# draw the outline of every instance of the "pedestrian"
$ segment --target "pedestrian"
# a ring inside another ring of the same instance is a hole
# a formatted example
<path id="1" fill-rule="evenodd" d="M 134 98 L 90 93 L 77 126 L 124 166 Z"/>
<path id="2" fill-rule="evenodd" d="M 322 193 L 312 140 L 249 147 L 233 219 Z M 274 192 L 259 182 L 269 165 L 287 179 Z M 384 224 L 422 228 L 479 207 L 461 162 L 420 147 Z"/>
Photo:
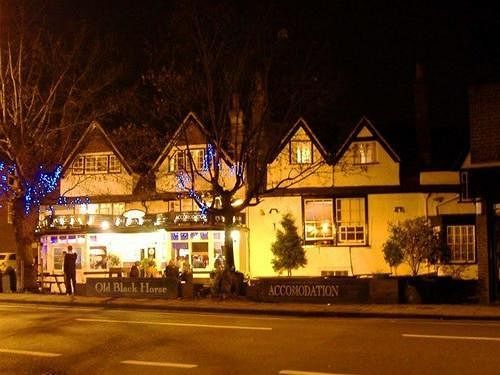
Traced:
<path id="1" fill-rule="evenodd" d="M 64 257 L 64 270 L 66 287 L 66 291 L 69 296 L 75 293 L 76 287 L 76 264 L 77 254 L 73 252 L 73 249 L 71 245 L 68 245 L 66 253 Z"/>
<path id="2" fill-rule="evenodd" d="M 134 278 L 138 278 L 140 275 L 139 267 L 139 262 L 135 262 L 132 266 L 130 272 L 129 277 Z"/>
<path id="3" fill-rule="evenodd" d="M 165 274 L 165 277 L 175 279 L 179 277 L 179 268 L 177 267 L 176 262 L 172 259 L 171 258 L 167 266 L 166 267 L 164 274 Z"/>

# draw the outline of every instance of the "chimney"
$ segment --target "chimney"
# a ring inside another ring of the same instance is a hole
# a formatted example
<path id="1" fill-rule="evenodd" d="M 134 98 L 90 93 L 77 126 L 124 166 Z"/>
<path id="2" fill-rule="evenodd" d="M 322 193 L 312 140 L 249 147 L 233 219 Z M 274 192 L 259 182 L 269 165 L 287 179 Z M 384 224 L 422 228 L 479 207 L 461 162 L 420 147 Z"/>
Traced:
<path id="1" fill-rule="evenodd" d="M 229 149 L 231 150 L 233 158 L 238 159 L 241 146 L 243 139 L 243 130 L 244 132 L 243 123 L 243 113 L 240 107 L 240 101 L 239 94 L 234 93 L 231 97 L 231 106 L 229 112 L 230 126 L 230 130 Z"/>
<path id="2" fill-rule="evenodd" d="M 419 167 L 425 167 L 431 164 L 432 155 L 431 148 L 431 139 L 428 108 L 428 89 L 424 77 L 424 70 L 422 64 L 417 62 L 416 66 L 414 90 L 415 112 L 416 117 L 415 119 L 418 153 Z"/>

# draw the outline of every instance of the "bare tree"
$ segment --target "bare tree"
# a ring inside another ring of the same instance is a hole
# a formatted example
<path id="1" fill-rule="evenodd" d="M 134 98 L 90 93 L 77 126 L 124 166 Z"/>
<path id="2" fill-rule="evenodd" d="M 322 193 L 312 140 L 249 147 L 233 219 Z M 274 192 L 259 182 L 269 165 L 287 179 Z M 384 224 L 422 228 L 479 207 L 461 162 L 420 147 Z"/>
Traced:
<path id="1" fill-rule="evenodd" d="M 1 193 L 13 202 L 16 237 L 20 258 L 31 262 L 31 247 L 37 222 L 38 206 L 42 198 L 56 188 L 61 172 L 60 165 L 76 137 L 91 118 L 98 117 L 101 112 L 96 103 L 101 105 L 103 101 L 95 100 L 115 81 L 119 71 L 118 66 L 111 67 L 104 63 L 108 48 L 107 44 L 99 44 L 83 30 L 56 35 L 47 26 L 43 8 L 37 8 L 36 14 L 29 9 L 30 2 L 20 2 L 0 1 L 0 155 L 11 168 L 3 168 L 2 173 L 9 176 L 14 184 L 3 184 Z"/>
<path id="2" fill-rule="evenodd" d="M 227 269 L 235 270 L 232 240 L 230 234 L 235 225 L 234 218 L 247 207 L 258 205 L 263 196 L 276 189 L 290 187 L 315 172 L 325 161 L 321 161 L 291 170 L 289 174 L 271 188 L 266 183 L 267 165 L 275 151 L 269 139 L 276 140 L 308 104 L 320 94 L 318 81 L 314 79 L 314 64 L 313 51 L 305 49 L 300 54 L 290 54 L 296 47 L 289 39 L 288 31 L 269 22 L 274 19 L 273 8 L 256 4 L 244 10 L 233 4 L 224 1 L 207 3 L 192 1 L 184 3 L 171 19 L 177 41 L 182 40 L 182 55 L 172 54 L 160 69 L 161 75 L 152 74 L 148 77 L 161 77 L 161 80 L 153 80 L 159 99 L 166 107 L 175 108 L 185 115 L 189 110 L 198 114 L 207 132 L 208 143 L 203 168 L 190 152 L 193 142 L 186 137 L 188 167 L 178 173 L 179 185 L 209 217 L 223 217 L 225 226 L 225 253 Z M 289 59 L 292 55 L 298 59 L 291 64 Z M 170 47 L 175 43 L 163 42 Z M 183 92 L 175 94 L 181 87 Z"/>

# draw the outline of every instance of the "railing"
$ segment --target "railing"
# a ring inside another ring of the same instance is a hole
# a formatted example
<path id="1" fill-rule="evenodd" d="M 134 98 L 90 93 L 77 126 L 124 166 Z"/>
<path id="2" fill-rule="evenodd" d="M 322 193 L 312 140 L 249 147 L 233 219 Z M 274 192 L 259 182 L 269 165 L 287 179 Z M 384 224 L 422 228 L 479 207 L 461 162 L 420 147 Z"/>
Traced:
<path id="1" fill-rule="evenodd" d="M 66 230 L 82 228 L 88 228 L 105 230 L 115 228 L 154 227 L 162 228 L 169 225 L 186 226 L 205 224 L 220 224 L 224 223 L 224 218 L 219 216 L 209 216 L 197 211 L 184 211 L 182 212 L 170 212 L 146 215 L 142 218 L 133 219 L 120 216 L 93 214 L 71 215 L 48 215 L 39 221 L 37 229 L 40 232 L 51 230 Z M 246 223 L 246 215 L 241 213 L 234 218 L 235 223 L 241 225 Z"/>

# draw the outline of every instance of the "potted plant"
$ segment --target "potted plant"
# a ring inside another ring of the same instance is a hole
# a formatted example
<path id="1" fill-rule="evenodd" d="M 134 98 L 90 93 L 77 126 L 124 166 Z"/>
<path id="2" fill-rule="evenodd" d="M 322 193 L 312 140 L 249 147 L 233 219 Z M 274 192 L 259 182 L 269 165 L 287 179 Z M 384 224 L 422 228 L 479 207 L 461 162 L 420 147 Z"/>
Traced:
<path id="1" fill-rule="evenodd" d="M 156 273 L 157 267 L 155 259 L 152 257 L 146 257 L 148 258 L 143 258 L 140 263 L 140 268 L 145 277 L 154 277 Z"/>
<path id="2" fill-rule="evenodd" d="M 109 272 L 110 276 L 117 274 L 120 278 L 122 276 L 122 272 L 121 261 L 118 255 L 114 254 L 109 254 L 108 257 Z"/>

